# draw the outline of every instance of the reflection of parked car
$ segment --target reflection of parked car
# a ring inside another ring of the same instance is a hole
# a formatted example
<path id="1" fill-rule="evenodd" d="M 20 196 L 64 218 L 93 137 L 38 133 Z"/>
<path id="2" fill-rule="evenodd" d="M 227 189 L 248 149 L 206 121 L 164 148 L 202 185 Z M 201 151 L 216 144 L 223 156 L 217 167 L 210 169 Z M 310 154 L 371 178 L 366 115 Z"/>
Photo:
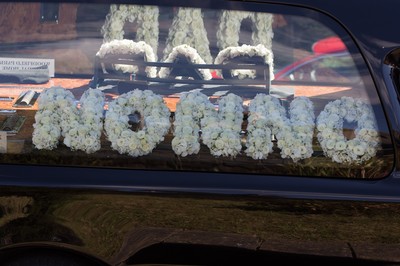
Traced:
<path id="1" fill-rule="evenodd" d="M 41 1 L 0 2 L 0 58 L 0 68 L 20 64 L 18 58 L 54 59 L 55 75 L 43 84 L 0 83 L 0 235 L 0 266 L 63 265 L 79 266 L 142 265 L 371 265 L 393 265 L 400 262 L 400 102 L 400 35 L 393 18 L 398 18 L 399 0 L 367 1 L 352 0 L 342 1 L 279 0 L 251 1 L 214 0 L 210 1 L 157 0 L 101 1 Z M 285 61 L 298 54 L 298 47 L 310 47 L 313 41 L 332 34 L 344 42 L 341 49 L 321 41 L 314 45 L 315 56 L 291 67 L 295 72 L 270 83 L 275 59 Z M 213 79 L 209 72 L 214 66 L 224 74 Z M 280 37 L 278 49 L 274 49 L 275 37 Z M 306 75 L 298 72 L 311 64 Z M 239 66 L 232 58 L 245 59 Z M 316 72 L 325 69 L 324 76 Z M 285 77 L 290 81 L 277 82 Z M 254 65 L 256 72 L 248 71 Z"/>
<path id="2" fill-rule="evenodd" d="M 286 81 L 317 82 L 339 83 L 356 82 L 360 80 L 360 77 L 351 55 L 347 50 L 343 42 L 337 37 L 330 37 L 316 42 L 313 46 L 313 50 L 314 54 L 299 60 L 282 69 L 275 74 L 275 80 Z"/>

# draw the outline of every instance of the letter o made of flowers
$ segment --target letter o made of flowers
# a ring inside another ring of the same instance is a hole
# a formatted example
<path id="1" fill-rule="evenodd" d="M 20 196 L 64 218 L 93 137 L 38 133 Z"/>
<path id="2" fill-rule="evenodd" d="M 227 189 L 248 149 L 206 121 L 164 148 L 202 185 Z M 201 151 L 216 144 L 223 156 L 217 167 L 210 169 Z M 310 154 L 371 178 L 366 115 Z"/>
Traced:
<path id="1" fill-rule="evenodd" d="M 137 89 L 120 96 L 115 100 L 109 104 L 109 108 L 106 115 L 105 122 L 105 129 L 108 139 L 111 143 L 111 147 L 116 150 L 121 154 L 128 154 L 134 157 L 142 156 L 151 153 L 154 148 L 163 140 L 170 127 L 169 116 L 170 118 L 170 112 L 160 95 L 156 95 L 152 91 L 148 90 L 142 91 Z M 129 119 L 128 115 L 139 112 L 144 119 L 144 127 L 136 132 L 130 129 L 128 123 Z"/>
<path id="2" fill-rule="evenodd" d="M 375 116 L 372 110 L 371 105 L 366 103 L 359 99 L 355 99 L 350 97 L 341 97 L 343 98 L 328 103 L 317 119 L 318 139 L 325 155 L 337 163 L 358 164 L 365 162 L 375 156 L 380 144 Z M 344 121 L 357 123 L 355 131 L 355 138 L 348 140 L 343 133 L 343 125 Z"/>

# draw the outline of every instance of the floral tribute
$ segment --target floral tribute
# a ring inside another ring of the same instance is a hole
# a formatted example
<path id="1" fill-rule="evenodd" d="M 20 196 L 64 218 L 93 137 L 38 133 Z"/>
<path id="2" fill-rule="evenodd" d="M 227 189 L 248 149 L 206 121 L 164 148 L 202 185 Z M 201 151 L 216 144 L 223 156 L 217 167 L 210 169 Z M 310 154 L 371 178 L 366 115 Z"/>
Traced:
<path id="1" fill-rule="evenodd" d="M 221 98 L 218 104 L 219 108 L 217 112 L 214 108 L 212 112 L 201 120 L 202 132 L 202 139 L 204 144 L 208 146 L 212 155 L 217 156 L 234 157 L 240 153 L 242 148 L 241 139 L 241 128 L 243 120 L 243 103 L 242 98 L 234 94 L 231 93 Z"/>
<path id="2" fill-rule="evenodd" d="M 174 62 L 178 55 L 182 55 L 186 57 L 191 63 L 196 64 L 205 64 L 204 60 L 200 56 L 195 49 L 185 44 L 184 45 L 180 45 L 174 48 L 168 57 L 165 61 L 165 63 L 170 63 Z M 199 71 L 202 76 L 204 80 L 209 80 L 213 78 L 209 69 L 199 69 Z M 159 77 L 162 78 L 166 78 L 170 75 L 171 69 L 167 67 L 162 67 L 159 72 Z"/>
<path id="3" fill-rule="evenodd" d="M 264 45 L 260 44 L 256 46 L 244 45 L 237 47 L 229 47 L 219 52 L 219 53 L 215 59 L 215 64 L 221 64 L 234 58 L 240 56 L 247 56 L 249 57 L 258 56 L 263 58 L 266 64 L 268 64 L 270 69 L 270 80 L 274 79 L 273 66 L 273 55 L 272 50 L 267 49 Z M 237 69 L 230 72 L 233 77 L 238 77 L 239 79 L 250 78 L 254 79 L 256 76 L 256 70 L 249 70 Z"/>
<path id="4" fill-rule="evenodd" d="M 103 43 L 96 55 L 101 58 L 105 58 L 104 57 L 109 54 L 124 55 L 132 55 L 143 54 L 144 60 L 148 62 L 155 62 L 156 58 L 153 50 L 151 46 L 142 41 L 136 42 L 129 40 L 114 40 L 107 43 Z M 120 70 L 125 73 L 136 73 L 139 67 L 132 65 L 117 64 L 114 66 L 116 70 Z M 146 67 L 146 75 L 153 78 L 157 76 L 157 71 L 156 67 Z"/>
<path id="5" fill-rule="evenodd" d="M 136 41 L 144 41 L 152 47 L 153 51 L 157 51 L 158 47 L 159 25 L 158 19 L 159 17 L 159 8 L 155 6 L 127 5 L 111 5 L 110 10 L 106 18 L 106 20 L 101 30 L 104 37 L 104 42 L 110 42 L 114 40 L 120 40 L 124 39 L 124 26 L 127 20 L 133 24 L 136 20 L 139 26 L 136 33 Z"/>
<path id="6" fill-rule="evenodd" d="M 70 121 L 69 115 L 72 110 L 71 106 L 74 106 L 74 98 L 71 92 L 59 87 L 53 87 L 42 92 L 38 99 L 39 110 L 36 112 L 32 141 L 34 145 L 37 149 L 44 149 L 51 150 L 57 147 L 61 136 L 62 128 L 67 126 Z"/>
<path id="7" fill-rule="evenodd" d="M 241 25 L 243 20 L 247 18 L 251 20 L 253 24 L 252 31 L 252 45 L 256 46 L 256 45 L 260 44 L 264 45 L 267 49 L 271 49 L 272 45 L 273 33 L 272 26 L 273 18 L 273 14 L 255 12 L 233 11 L 224 10 L 221 15 L 220 20 L 219 27 L 217 33 L 218 47 L 222 50 L 229 47 L 235 47 L 239 46 L 239 36 Z"/>
<path id="8" fill-rule="evenodd" d="M 312 102 L 306 97 L 296 97 L 289 106 L 289 117 L 277 98 L 264 94 L 259 94 L 250 102 L 246 140 L 243 135 L 243 103 L 241 97 L 231 94 L 221 97 L 216 108 L 209 100 L 207 96 L 198 91 L 183 94 L 177 105 L 173 124 L 174 134 L 172 148 L 176 155 L 185 157 L 199 152 L 201 142 L 209 148 L 211 154 L 216 157 L 234 157 L 242 153 L 256 160 L 267 159 L 274 146 L 280 150 L 280 156 L 297 162 L 313 155 L 313 138 L 315 126 L 314 108 Z M 108 111 L 103 123 L 104 103 L 104 95 L 100 90 L 88 89 L 81 98 L 79 108 L 71 92 L 60 87 L 53 87 L 42 92 L 38 100 L 39 109 L 36 113 L 32 141 L 36 148 L 51 150 L 57 147 L 60 139 L 72 150 L 81 150 L 87 153 L 93 153 L 101 148 L 100 140 L 104 125 L 104 129 L 112 148 L 120 153 L 136 157 L 149 154 L 164 138 L 170 127 L 170 112 L 162 97 L 149 90 L 144 91 L 137 89 L 120 96 L 109 104 Z M 316 120 L 317 138 L 325 155 L 334 162 L 339 163 L 360 165 L 375 156 L 380 145 L 378 127 L 371 105 L 361 100 L 348 97 L 343 97 L 327 104 Z M 141 114 L 141 127 L 135 131 L 130 128 L 129 119 L 130 114 Z M 344 122 L 357 123 L 353 138 L 347 138 L 343 132 Z M 273 142 L 274 137 L 278 142 Z"/>
<path id="9" fill-rule="evenodd" d="M 283 127 L 283 120 L 280 118 L 285 117 L 285 110 L 281 106 L 278 99 L 265 94 L 259 94 L 250 102 L 249 109 L 250 114 L 248 117 L 246 149 L 246 154 L 254 159 L 266 159 L 271 152 L 273 147 L 272 138 L 273 133 L 276 133 L 280 127 Z M 275 129 L 274 132 L 270 129 Z M 278 124 L 274 123 L 278 121 Z"/>
<path id="10" fill-rule="evenodd" d="M 74 150 L 82 150 L 88 153 L 92 153 L 101 149 L 101 144 L 100 139 L 103 129 L 103 123 L 104 105 L 105 99 L 104 95 L 101 91 L 94 89 L 88 89 L 82 96 L 80 100 L 81 105 L 80 109 L 72 108 L 69 119 L 71 120 L 69 124 L 63 125 L 63 130 L 65 127 L 64 144 Z"/>
<path id="11" fill-rule="evenodd" d="M 170 113 L 161 96 L 155 94 L 149 90 L 142 91 L 138 89 L 132 91 L 121 95 L 115 100 L 109 104 L 108 111 L 106 115 L 104 127 L 109 141 L 111 142 L 111 147 L 116 150 L 121 154 L 128 154 L 134 157 L 142 156 L 151 153 L 158 143 L 162 142 L 170 127 L 169 121 Z M 136 112 L 143 116 L 144 124 L 143 128 L 136 132 L 130 129 L 128 123 L 130 114 L 134 114 Z"/>
<path id="12" fill-rule="evenodd" d="M 311 101 L 306 97 L 297 97 L 290 103 L 289 112 L 290 119 L 283 119 L 285 122 L 284 128 L 276 133 L 277 143 L 278 146 L 281 150 L 281 158 L 290 158 L 296 162 L 299 160 L 309 158 L 312 156 L 313 152 L 312 142 L 314 133 L 315 123 L 314 107 Z"/>
<path id="13" fill-rule="evenodd" d="M 237 96 L 233 94 L 229 94 L 221 98 L 218 104 L 219 110 L 217 111 L 214 106 L 208 99 L 208 97 L 200 92 L 196 91 L 186 94 L 184 94 L 177 106 L 174 125 L 175 129 L 174 134 L 175 137 L 172 142 L 172 147 L 176 154 L 184 157 L 191 154 L 196 154 L 200 151 L 199 133 L 201 130 L 201 137 L 203 144 L 207 145 L 210 150 L 211 154 L 217 157 L 222 156 L 228 157 L 229 156 L 234 157 L 241 152 L 242 146 L 240 133 L 243 120 L 243 105 L 241 97 Z"/>
<path id="14" fill-rule="evenodd" d="M 175 16 L 171 25 L 166 43 L 166 47 L 164 50 L 164 61 L 169 55 L 175 47 L 185 44 L 194 48 L 198 51 L 199 55 L 203 58 L 205 62 L 212 63 L 212 58 L 209 47 L 209 43 L 206 30 L 204 25 L 203 16 L 200 8 L 179 8 L 177 13 Z"/>
<path id="15" fill-rule="evenodd" d="M 198 91 L 191 92 L 183 94 L 176 106 L 174 125 L 174 137 L 172 141 L 172 148 L 177 155 L 184 157 L 188 155 L 197 154 L 200 149 L 200 138 L 199 134 L 200 130 L 200 121 L 205 118 L 205 116 L 212 114 L 215 108 L 206 95 Z"/>
<path id="16" fill-rule="evenodd" d="M 376 120 L 371 106 L 363 101 L 349 97 L 342 97 L 342 98 L 329 103 L 325 107 L 317 119 L 317 128 L 318 132 L 317 136 L 325 155 L 330 158 L 335 162 L 342 163 L 351 163 L 360 164 L 375 156 L 379 145 L 379 140 Z M 343 125 L 344 121 L 351 123 L 356 122 L 357 126 L 354 132 L 356 137 L 352 139 L 347 139 L 343 133 Z"/>
<path id="17" fill-rule="evenodd" d="M 102 123 L 104 100 L 104 95 L 99 91 L 94 89 L 90 89 L 85 92 L 81 99 L 82 108 L 78 109 L 75 103 L 73 94 L 69 91 L 59 87 L 54 87 L 43 91 L 38 100 L 39 108 L 35 116 L 34 130 L 32 139 L 33 143 L 37 149 L 46 149 L 51 150 L 57 147 L 62 135 L 64 138 L 64 144 L 74 150 L 82 150 L 88 153 L 92 153 L 100 149 L 100 138 L 102 130 Z"/>
<path id="18" fill-rule="evenodd" d="M 277 146 L 281 149 L 281 158 L 290 158 L 294 161 L 311 157 L 313 152 L 312 145 L 314 122 L 314 112 L 312 103 L 308 98 L 302 97 L 297 98 L 290 104 L 290 120 L 286 116 L 286 111 L 277 98 L 263 94 L 258 94 L 251 102 L 249 108 L 250 114 L 248 118 L 248 125 L 247 127 L 248 135 L 246 143 L 246 154 L 254 159 L 266 159 L 273 149 L 272 136 L 275 135 L 277 139 Z"/>

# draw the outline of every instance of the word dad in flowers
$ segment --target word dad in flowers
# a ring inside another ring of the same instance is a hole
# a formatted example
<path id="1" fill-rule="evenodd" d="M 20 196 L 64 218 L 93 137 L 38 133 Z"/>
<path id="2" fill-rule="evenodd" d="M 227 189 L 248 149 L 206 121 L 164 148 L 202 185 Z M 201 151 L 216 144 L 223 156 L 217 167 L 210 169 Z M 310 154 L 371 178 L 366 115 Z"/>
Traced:
<path id="1" fill-rule="evenodd" d="M 160 12 L 159 7 L 155 6 L 131 5 L 111 5 L 109 13 L 107 14 L 105 23 L 102 27 L 102 31 L 104 38 L 104 44 L 116 40 L 123 40 L 125 34 L 124 30 L 126 22 L 137 23 L 136 41 L 143 41 L 150 45 L 154 51 L 157 51 L 159 40 L 159 24 Z M 251 38 L 251 44 L 256 45 L 261 44 L 270 49 L 272 44 L 273 32 L 272 28 L 273 20 L 273 15 L 269 13 L 224 10 L 219 13 L 219 24 L 215 35 L 218 47 L 222 50 L 228 47 L 234 47 L 239 46 L 240 33 L 243 20 L 250 19 L 253 23 Z M 206 28 L 203 20 L 204 12 L 201 8 L 188 8 L 180 7 L 174 12 L 172 24 L 170 25 L 165 47 L 163 52 L 164 56 L 164 61 L 172 51 L 174 47 L 185 44 L 192 47 L 197 50 L 206 63 L 212 63 L 212 58 L 209 46 L 209 40 Z"/>
<path id="2" fill-rule="evenodd" d="M 277 138 L 277 144 L 282 158 L 291 158 L 294 162 L 311 157 L 313 153 L 312 141 L 315 127 L 317 128 L 317 138 L 325 155 L 335 162 L 360 164 L 374 157 L 380 145 L 376 122 L 371 106 L 358 99 L 346 97 L 328 103 L 316 120 L 314 116 L 313 103 L 306 97 L 299 97 L 293 100 L 289 108 L 289 117 L 277 98 L 264 94 L 259 94 L 250 102 L 246 136 L 242 136 L 243 112 L 243 101 L 238 95 L 230 94 L 220 98 L 218 111 L 203 93 L 196 91 L 182 95 L 177 105 L 173 125 L 174 137 L 171 144 L 173 151 L 181 157 L 199 153 L 201 142 L 208 147 L 213 156 L 235 157 L 242 152 L 253 159 L 266 159 L 273 150 L 273 138 Z M 170 113 L 161 96 L 149 90 L 142 91 L 137 89 L 122 95 L 110 103 L 105 118 L 103 117 L 104 99 L 103 93 L 95 89 L 90 89 L 84 93 L 80 100 L 81 108 L 77 108 L 72 93 L 62 88 L 51 88 L 44 91 L 39 98 L 39 109 L 36 114 L 32 141 L 37 149 L 55 149 L 62 136 L 64 144 L 74 150 L 81 150 L 91 154 L 101 149 L 100 142 L 104 122 L 104 129 L 112 148 L 120 153 L 136 157 L 149 154 L 164 138 L 171 126 Z M 136 131 L 131 130 L 129 126 L 129 114 L 139 113 L 143 118 L 143 126 Z M 357 123 L 355 138 L 348 140 L 343 133 L 343 125 L 344 121 Z"/>

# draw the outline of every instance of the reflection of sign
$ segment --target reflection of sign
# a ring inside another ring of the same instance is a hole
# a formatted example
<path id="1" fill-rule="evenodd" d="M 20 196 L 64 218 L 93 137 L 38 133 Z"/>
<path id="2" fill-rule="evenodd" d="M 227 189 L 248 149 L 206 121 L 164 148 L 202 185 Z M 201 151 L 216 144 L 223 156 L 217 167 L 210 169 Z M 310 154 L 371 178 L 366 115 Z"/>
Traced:
<path id="1" fill-rule="evenodd" d="M 14 135 L 18 133 L 24 123 L 26 119 L 26 117 L 24 116 L 20 116 L 16 114 L 14 114 L 12 115 L 7 117 L 1 125 L 0 128 L 0 132 L 2 132 L 3 131 L 7 133 L 7 135 Z M 26 104 L 25 107 L 27 107 Z"/>
<path id="2" fill-rule="evenodd" d="M 5 131 L 0 131 L 0 153 L 6 153 L 7 151 L 7 132 Z"/>
<path id="3" fill-rule="evenodd" d="M 50 77 L 54 77 L 55 67 L 54 59 L 49 59 L 27 58 L 8 58 L 0 57 L 0 72 L 3 71 L 12 72 L 10 71 L 15 71 L 15 72 L 39 68 L 47 67 L 49 71 L 49 75 Z"/>

